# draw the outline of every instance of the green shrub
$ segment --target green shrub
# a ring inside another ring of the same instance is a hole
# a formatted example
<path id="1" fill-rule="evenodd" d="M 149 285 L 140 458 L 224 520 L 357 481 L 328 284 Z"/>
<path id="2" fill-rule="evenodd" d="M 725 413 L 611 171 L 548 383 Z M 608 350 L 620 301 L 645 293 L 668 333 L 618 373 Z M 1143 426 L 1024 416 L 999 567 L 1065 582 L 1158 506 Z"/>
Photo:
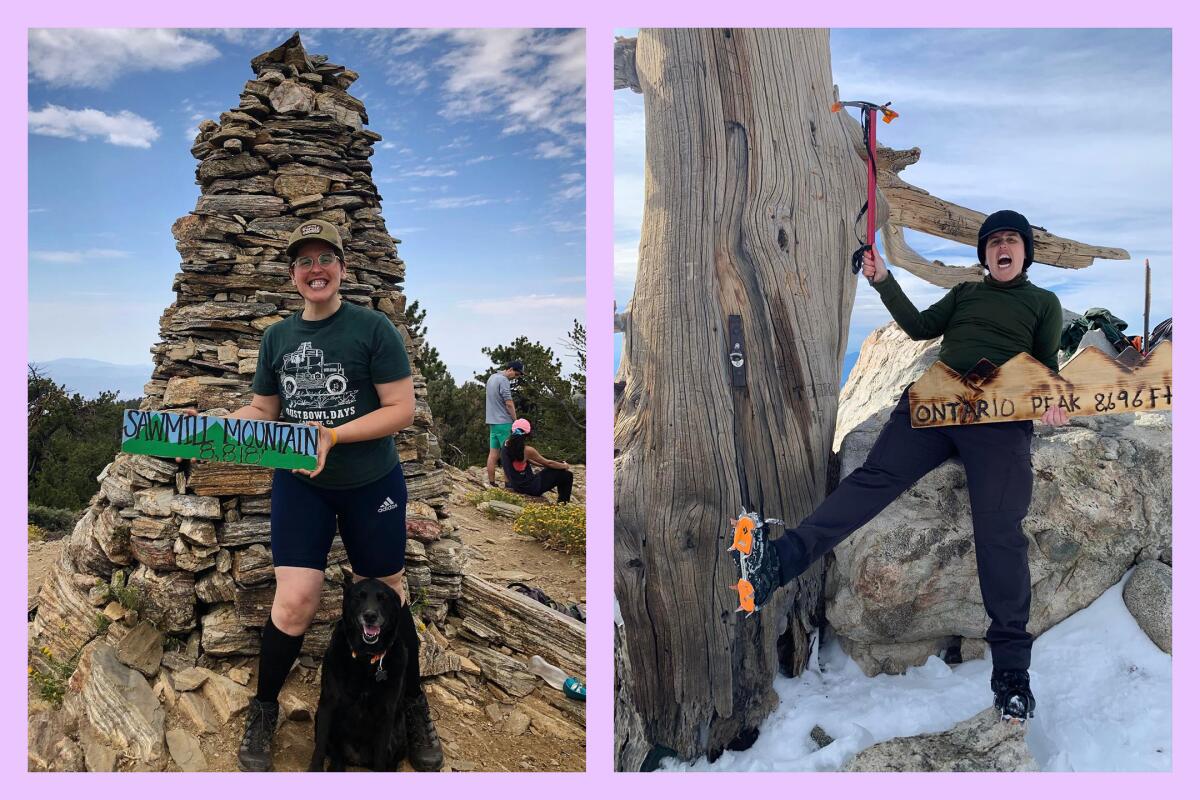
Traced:
<path id="1" fill-rule="evenodd" d="M 101 579 L 96 581 L 96 585 L 106 590 L 105 602 L 116 601 L 124 608 L 135 611 L 142 611 L 144 600 L 139 590 L 126 585 L 126 573 L 121 570 L 115 570 L 112 575 L 111 582 L 107 583 Z"/>
<path id="2" fill-rule="evenodd" d="M 466 499 L 470 505 L 476 506 L 480 503 L 487 501 L 497 501 L 524 507 L 527 503 L 527 499 L 523 496 L 500 488 L 489 488 L 485 490 L 468 495 Z"/>
<path id="3" fill-rule="evenodd" d="M 69 509 L 54 508 L 33 504 L 29 504 L 27 518 L 29 523 L 35 525 L 48 532 L 63 534 L 70 533 L 78 520 L 82 515 L 82 511 L 73 511 Z"/>
<path id="4" fill-rule="evenodd" d="M 548 547 L 578 556 L 584 555 L 586 550 L 586 512 L 584 506 L 573 504 L 556 504 L 548 505 L 532 504 L 526 506 L 522 512 L 513 523 L 514 530 L 519 534 L 531 537 L 542 542 Z"/>
<path id="5" fill-rule="evenodd" d="M 48 648 L 43 647 L 41 651 L 46 668 L 45 672 L 37 670 L 32 666 L 28 667 L 30 678 L 36 687 L 40 697 L 50 703 L 56 708 L 60 706 L 67 689 L 67 685 L 78 664 L 79 655 L 65 662 L 61 662 L 53 658 Z"/>
<path id="6" fill-rule="evenodd" d="M 47 532 L 34 523 L 28 523 L 28 542 L 41 542 L 46 540 Z"/>

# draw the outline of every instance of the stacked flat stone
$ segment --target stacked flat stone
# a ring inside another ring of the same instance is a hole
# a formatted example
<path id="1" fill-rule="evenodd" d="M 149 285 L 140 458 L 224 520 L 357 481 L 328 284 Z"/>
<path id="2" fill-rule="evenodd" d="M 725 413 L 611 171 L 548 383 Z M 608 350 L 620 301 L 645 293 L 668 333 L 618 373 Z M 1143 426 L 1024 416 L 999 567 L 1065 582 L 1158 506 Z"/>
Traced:
<path id="1" fill-rule="evenodd" d="M 161 316 L 161 340 L 153 349 L 155 368 L 141 407 L 145 410 L 195 408 L 202 412 L 225 413 L 248 403 L 262 333 L 268 326 L 303 308 L 303 300 L 289 281 L 285 249 L 290 232 L 305 219 L 324 219 L 338 226 L 344 241 L 347 273 L 341 292 L 345 300 L 380 310 L 397 325 L 412 358 L 421 343 L 407 330 L 403 316 L 406 301 L 399 285 L 406 269 L 385 226 L 369 159 L 380 136 L 364 127 L 368 117 L 363 104 L 346 91 L 358 74 L 306 52 L 298 35 L 251 62 L 256 78 L 247 82 L 238 107 L 200 125 L 193 149 L 201 195 L 193 212 L 180 218 L 172 228 L 183 263 L 172 284 L 177 299 Z M 125 625 L 142 618 L 187 644 L 177 661 L 255 653 L 274 590 L 269 548 L 271 470 L 228 464 L 198 463 L 185 470 L 169 460 L 119 453 L 98 478 L 100 486 L 40 595 L 35 623 L 34 665 L 46 668 L 48 658 L 66 664 L 105 629 L 100 616 Z M 461 590 L 463 561 L 458 536 L 438 519 L 451 485 L 441 465 L 424 379 L 415 372 L 416 410 L 414 425 L 396 437 L 409 489 L 409 588 L 425 621 L 441 623 Z M 303 650 L 311 654 L 323 652 L 341 605 L 339 566 L 347 556 L 336 539 L 320 608 Z M 123 598 L 136 608 L 122 608 L 108 587 L 129 586 Z"/>

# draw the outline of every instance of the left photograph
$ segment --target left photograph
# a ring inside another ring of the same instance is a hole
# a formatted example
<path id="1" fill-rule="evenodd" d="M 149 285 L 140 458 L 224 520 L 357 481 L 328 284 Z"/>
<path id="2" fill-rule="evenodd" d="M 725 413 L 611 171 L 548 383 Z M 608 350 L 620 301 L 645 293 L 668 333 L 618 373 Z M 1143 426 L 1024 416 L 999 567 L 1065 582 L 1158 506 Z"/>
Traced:
<path id="1" fill-rule="evenodd" d="M 48 29 L 29 31 L 28 668 L 29 771 L 582 771 L 585 767 L 585 562 L 584 31 L 576 29 L 252 30 Z"/>

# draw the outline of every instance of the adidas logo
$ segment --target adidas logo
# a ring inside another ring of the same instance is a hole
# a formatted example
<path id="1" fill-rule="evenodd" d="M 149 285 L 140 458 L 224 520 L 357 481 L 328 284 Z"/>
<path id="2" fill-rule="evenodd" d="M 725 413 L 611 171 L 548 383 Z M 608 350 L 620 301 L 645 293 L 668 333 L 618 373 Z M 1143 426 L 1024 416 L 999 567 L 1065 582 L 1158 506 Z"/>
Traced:
<path id="1" fill-rule="evenodd" d="M 382 513 L 396 509 L 399 506 L 388 496 L 376 512 L 378 513 Z"/>

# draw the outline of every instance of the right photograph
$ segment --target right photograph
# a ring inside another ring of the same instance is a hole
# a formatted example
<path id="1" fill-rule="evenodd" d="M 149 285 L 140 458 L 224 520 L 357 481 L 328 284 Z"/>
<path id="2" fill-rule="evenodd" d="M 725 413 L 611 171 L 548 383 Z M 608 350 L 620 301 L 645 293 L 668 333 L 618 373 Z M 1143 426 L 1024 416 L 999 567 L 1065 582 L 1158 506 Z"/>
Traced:
<path id="1" fill-rule="evenodd" d="M 628 29 L 614 31 L 615 767 L 618 771 L 1171 771 L 1172 767 L 1172 35 L 1169 29 Z"/>

